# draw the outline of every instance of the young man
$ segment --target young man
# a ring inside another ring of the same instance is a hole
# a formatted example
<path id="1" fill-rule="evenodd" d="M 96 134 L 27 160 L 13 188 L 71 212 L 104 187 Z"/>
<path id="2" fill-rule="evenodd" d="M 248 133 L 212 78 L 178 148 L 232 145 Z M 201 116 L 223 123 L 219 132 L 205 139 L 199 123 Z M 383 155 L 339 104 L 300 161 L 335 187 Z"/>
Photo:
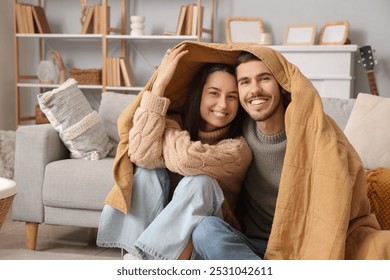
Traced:
<path id="1" fill-rule="evenodd" d="M 356 259 L 388 259 L 390 255 L 390 232 L 380 231 L 375 217 L 370 214 L 368 200 L 365 190 L 365 174 L 358 156 L 343 134 L 331 119 L 324 114 L 319 96 L 310 81 L 301 74 L 299 70 L 274 51 L 258 51 L 240 53 L 236 65 L 236 71 L 240 101 L 249 116 L 243 127 L 244 135 L 253 152 L 253 161 L 249 169 L 243 186 L 240 218 L 242 222 L 242 232 L 238 231 L 216 217 L 206 217 L 198 226 L 192 234 L 195 251 L 204 259 Z"/>

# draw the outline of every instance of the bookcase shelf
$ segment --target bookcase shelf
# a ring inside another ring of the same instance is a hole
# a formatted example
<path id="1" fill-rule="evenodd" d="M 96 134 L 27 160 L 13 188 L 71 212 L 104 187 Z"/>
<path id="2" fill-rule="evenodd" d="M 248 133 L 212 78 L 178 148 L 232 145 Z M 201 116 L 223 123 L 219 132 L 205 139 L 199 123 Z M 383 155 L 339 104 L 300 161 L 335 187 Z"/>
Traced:
<path id="1" fill-rule="evenodd" d="M 155 40 L 166 41 L 178 41 L 191 40 L 195 41 L 199 38 L 195 35 L 142 35 L 138 36 L 132 35 L 106 35 L 106 39 L 111 40 L 126 40 L 149 41 Z M 17 33 L 16 36 L 18 38 L 39 38 L 46 39 L 44 38 L 62 39 L 60 38 L 67 39 L 81 39 L 85 40 L 92 39 L 97 39 L 101 40 L 104 36 L 101 34 L 73 34 L 69 33 L 69 34 L 58 33 L 54 34 L 52 33 L 48 34 L 32 33 Z"/>
<path id="2" fill-rule="evenodd" d="M 198 40 L 198 37 L 194 35 L 195 36 L 187 35 L 143 35 L 139 36 L 131 35 L 107 35 L 106 39 L 121 40 L 125 40 L 146 41 L 158 40 L 163 41 L 178 41 L 191 40 L 195 41 Z"/>
<path id="3" fill-rule="evenodd" d="M 55 28 L 50 28 L 52 18 L 48 17 L 48 25 L 49 31 L 45 33 L 37 33 L 44 31 L 35 25 L 31 33 L 31 24 L 28 33 L 19 33 L 18 25 L 15 8 L 14 13 L 15 74 L 16 121 L 18 126 L 24 122 L 34 120 L 35 107 L 38 100 L 33 95 L 59 87 L 59 81 L 52 84 L 39 83 L 37 72 L 39 62 L 50 56 L 50 51 L 59 45 L 64 48 L 68 47 L 65 54 L 68 62 L 75 67 L 81 54 L 86 51 L 85 55 L 91 56 L 90 63 L 86 68 L 96 68 L 97 63 L 102 70 L 102 83 L 98 85 L 87 85 L 79 84 L 79 88 L 96 92 L 117 91 L 123 93 L 135 94 L 142 90 L 144 81 L 130 86 L 111 86 L 107 80 L 107 61 L 109 56 L 118 56 L 129 61 L 136 56 L 140 62 L 159 54 L 157 53 L 150 54 L 149 45 L 161 47 L 161 58 L 167 48 L 171 47 L 183 41 L 201 41 L 205 40 L 213 42 L 214 36 L 214 18 L 215 0 L 187 0 L 200 8 L 203 2 L 208 2 L 204 8 L 210 15 L 210 27 L 205 29 L 202 15 L 197 13 L 198 21 L 195 35 L 145 35 L 139 36 L 129 35 L 130 15 L 137 12 L 128 8 L 136 9 L 135 5 L 128 5 L 140 1 L 145 5 L 148 0 L 100 0 L 99 20 L 101 25 L 100 33 L 89 33 L 81 34 L 82 27 L 79 34 L 61 27 L 67 27 L 66 20 L 57 16 Z M 39 0 L 34 1 L 14 0 L 14 8 L 19 4 L 24 4 L 32 6 L 38 6 L 43 13 L 47 12 L 47 4 L 60 5 L 53 0 Z M 110 11 L 119 11 L 119 23 L 119 27 L 110 25 Z M 161 5 L 172 5 L 173 9 L 179 11 L 180 6 L 174 0 L 161 1 Z M 74 5 L 69 4 L 62 14 L 78 13 Z M 35 45 L 31 48 L 23 49 L 27 44 Z M 65 29 L 70 33 L 57 33 Z M 152 67 L 151 71 L 157 66 L 148 65 Z M 172 18 L 173 22 L 179 18 Z M 138 69 L 131 69 L 139 73 Z M 136 44 L 141 44 L 139 48 Z M 149 75 L 145 73 L 143 77 Z M 67 64 L 67 68 L 71 66 Z"/>
<path id="4" fill-rule="evenodd" d="M 56 88 L 60 86 L 60 84 L 53 84 L 33 83 L 17 83 L 16 87 L 23 88 L 41 88 L 52 89 Z M 122 86 L 118 87 L 112 86 L 108 86 L 105 88 L 109 91 L 110 90 L 122 91 L 124 90 L 128 91 L 137 92 L 141 91 L 143 87 L 130 87 Z M 79 88 L 84 89 L 91 89 L 102 90 L 102 86 L 100 85 L 78 85 Z"/>
<path id="5" fill-rule="evenodd" d="M 62 34 L 58 33 L 56 34 L 50 33 L 45 34 L 35 33 L 19 33 L 15 35 L 18 38 L 47 38 L 62 39 L 60 38 L 69 39 L 73 39 L 71 38 L 78 39 L 97 39 L 101 40 L 104 36 L 101 34 Z"/>
<path id="6" fill-rule="evenodd" d="M 60 86 L 60 84 L 53 84 L 35 83 L 17 83 L 17 87 L 24 88 L 41 88 L 52 89 L 56 88 Z M 79 85 L 80 88 L 89 89 L 102 89 L 102 86 L 100 85 Z"/>

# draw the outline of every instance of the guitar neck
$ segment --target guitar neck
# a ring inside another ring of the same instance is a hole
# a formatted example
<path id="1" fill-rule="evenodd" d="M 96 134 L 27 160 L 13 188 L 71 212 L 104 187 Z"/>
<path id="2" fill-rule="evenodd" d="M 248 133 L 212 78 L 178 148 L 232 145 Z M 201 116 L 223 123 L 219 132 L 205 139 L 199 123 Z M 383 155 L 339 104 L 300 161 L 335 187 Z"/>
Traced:
<path id="1" fill-rule="evenodd" d="M 371 93 L 372 95 L 376 95 L 378 96 L 379 94 L 377 86 L 376 81 L 375 75 L 373 70 L 369 70 L 371 71 L 367 71 L 368 80 L 370 88 Z"/>

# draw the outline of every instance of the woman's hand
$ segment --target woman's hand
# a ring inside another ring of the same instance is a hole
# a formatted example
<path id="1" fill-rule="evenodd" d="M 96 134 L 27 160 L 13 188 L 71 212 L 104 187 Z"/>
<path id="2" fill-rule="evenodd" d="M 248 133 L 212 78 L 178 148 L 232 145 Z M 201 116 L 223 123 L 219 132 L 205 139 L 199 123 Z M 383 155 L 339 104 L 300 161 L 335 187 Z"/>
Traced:
<path id="1" fill-rule="evenodd" d="M 181 46 L 173 50 L 169 49 L 163 58 L 161 64 L 159 68 L 159 72 L 155 81 L 152 89 L 152 93 L 158 96 L 164 96 L 165 90 L 167 86 L 171 80 L 176 69 L 179 61 L 182 57 L 188 53 L 188 50 L 184 50 L 185 45 L 181 45 Z"/>

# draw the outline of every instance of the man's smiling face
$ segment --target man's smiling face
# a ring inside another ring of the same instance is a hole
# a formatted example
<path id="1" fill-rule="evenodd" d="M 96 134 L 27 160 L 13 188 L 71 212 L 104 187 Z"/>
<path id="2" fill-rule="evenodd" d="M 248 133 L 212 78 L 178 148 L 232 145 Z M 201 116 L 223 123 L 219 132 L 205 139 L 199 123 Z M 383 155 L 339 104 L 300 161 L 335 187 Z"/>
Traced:
<path id="1" fill-rule="evenodd" d="M 240 102 L 243 107 L 250 116 L 257 122 L 262 122 L 272 118 L 275 113 L 279 111 L 278 108 L 282 106 L 279 83 L 278 83 L 266 65 L 261 60 L 250 60 L 250 61 L 242 63 L 236 69 Z"/>

